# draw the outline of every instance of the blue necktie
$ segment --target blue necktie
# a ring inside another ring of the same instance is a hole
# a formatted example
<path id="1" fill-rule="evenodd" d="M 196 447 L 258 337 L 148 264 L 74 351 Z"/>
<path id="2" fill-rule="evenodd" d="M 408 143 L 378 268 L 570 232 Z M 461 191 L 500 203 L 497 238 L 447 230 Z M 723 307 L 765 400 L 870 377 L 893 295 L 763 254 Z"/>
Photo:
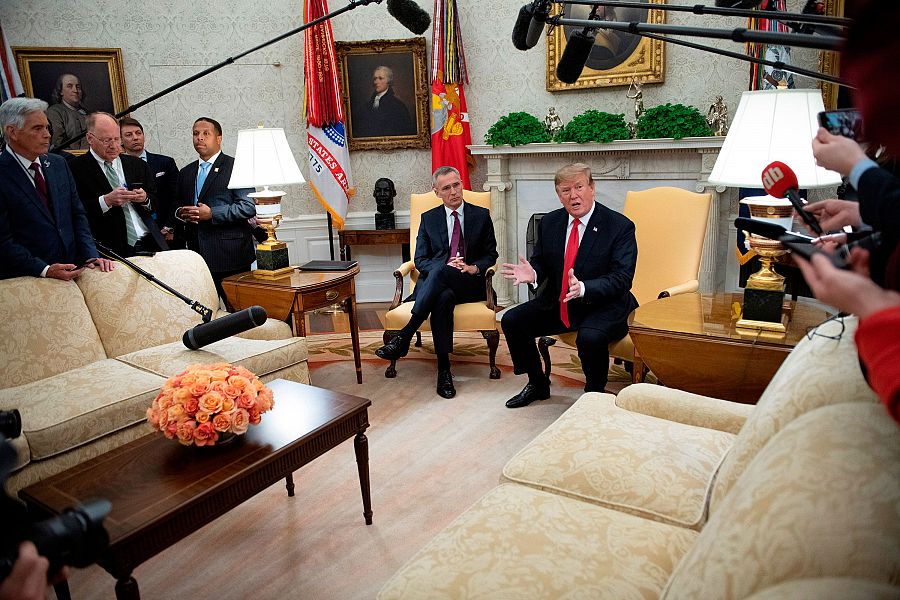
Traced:
<path id="1" fill-rule="evenodd" d="M 204 184 L 205 180 L 206 180 L 211 163 L 207 162 L 200 162 L 199 169 L 196 182 L 194 204 L 198 204 L 199 200 L 199 196 Z"/>

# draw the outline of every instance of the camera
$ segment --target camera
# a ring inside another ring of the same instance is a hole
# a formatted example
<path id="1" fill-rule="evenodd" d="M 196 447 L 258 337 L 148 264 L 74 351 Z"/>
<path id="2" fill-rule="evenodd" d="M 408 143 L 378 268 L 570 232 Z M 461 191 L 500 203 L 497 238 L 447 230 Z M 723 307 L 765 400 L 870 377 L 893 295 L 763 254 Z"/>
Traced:
<path id="1" fill-rule="evenodd" d="M 18 437 L 21 432 L 21 417 L 18 410 L 0 411 L 0 505 L 0 581 L 4 580 L 10 573 L 18 557 L 18 547 L 24 541 L 31 541 L 36 546 L 38 553 L 49 560 L 48 578 L 52 578 L 66 565 L 82 568 L 95 563 L 107 548 L 109 541 L 108 534 L 103 526 L 103 519 L 110 513 L 111 505 L 107 500 L 95 500 L 65 510 L 61 515 L 40 521 L 34 521 L 23 504 L 6 493 L 6 482 L 16 460 L 16 451 L 6 439 Z"/>

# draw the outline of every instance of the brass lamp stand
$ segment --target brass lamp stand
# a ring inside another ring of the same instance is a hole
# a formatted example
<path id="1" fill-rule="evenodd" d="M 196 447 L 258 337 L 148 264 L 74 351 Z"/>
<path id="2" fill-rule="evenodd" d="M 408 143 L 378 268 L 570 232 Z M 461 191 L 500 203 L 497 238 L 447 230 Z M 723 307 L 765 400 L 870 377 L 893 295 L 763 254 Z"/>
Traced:
<path id="1" fill-rule="evenodd" d="M 279 225 L 282 218 L 281 209 L 281 199 L 286 192 L 270 190 L 266 185 L 263 191 L 248 194 L 254 201 L 257 207 L 257 222 L 267 231 L 267 239 L 256 245 L 257 267 L 253 272 L 254 276 L 269 279 L 278 279 L 288 276 L 294 271 L 295 267 L 289 265 L 288 248 L 286 243 L 278 240 L 275 234 L 275 230 Z"/>
<path id="2" fill-rule="evenodd" d="M 784 286 L 785 278 L 773 269 L 773 264 L 777 258 L 787 253 L 780 242 L 751 234 L 748 239 L 750 247 L 755 250 L 760 259 L 761 269 L 748 278 L 744 293 L 743 317 L 736 322 L 736 328 L 768 331 L 779 333 L 786 333 L 786 318 L 783 314 Z"/>

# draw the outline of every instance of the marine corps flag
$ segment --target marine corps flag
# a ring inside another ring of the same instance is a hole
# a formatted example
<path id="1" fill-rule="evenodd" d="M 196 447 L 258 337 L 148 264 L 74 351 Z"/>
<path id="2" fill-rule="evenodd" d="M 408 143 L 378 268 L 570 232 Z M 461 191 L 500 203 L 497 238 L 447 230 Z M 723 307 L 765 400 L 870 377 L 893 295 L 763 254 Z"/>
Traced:
<path id="1" fill-rule="evenodd" d="M 304 34 L 304 69 L 306 100 L 306 113 L 308 140 L 309 183 L 314 195 L 332 217 L 338 229 L 342 229 L 350 200 L 355 193 L 352 182 L 348 147 L 337 75 L 333 36 L 330 22 L 326 21 L 306 30 Z M 328 11 L 327 0 L 305 0 L 304 17 L 306 23 L 326 15 Z"/>
<path id="2" fill-rule="evenodd" d="M 435 0 L 433 24 L 432 96 L 432 170 L 445 165 L 459 169 L 464 189 L 471 189 L 468 170 L 475 164 L 466 146 L 471 144 L 470 124 L 463 87 L 468 81 L 458 16 L 456 0 Z"/>

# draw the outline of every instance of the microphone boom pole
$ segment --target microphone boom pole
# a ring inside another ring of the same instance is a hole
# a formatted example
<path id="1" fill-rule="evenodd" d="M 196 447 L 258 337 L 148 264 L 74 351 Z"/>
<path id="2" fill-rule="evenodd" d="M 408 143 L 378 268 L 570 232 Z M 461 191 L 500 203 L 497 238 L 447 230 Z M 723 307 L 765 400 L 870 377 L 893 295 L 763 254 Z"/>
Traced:
<path id="1" fill-rule="evenodd" d="M 548 20 L 548 24 L 578 27 L 610 29 L 634 34 L 655 33 L 719 39 L 727 39 L 743 43 L 750 42 L 827 50 L 839 50 L 845 41 L 842 37 L 823 35 L 799 34 L 749 30 L 745 28 L 720 29 L 651 24 L 636 22 L 598 21 L 564 18 L 558 15 Z"/>
<path id="2" fill-rule="evenodd" d="M 158 279 L 152 274 L 141 268 L 104 245 L 95 241 L 96 246 L 99 251 L 111 259 L 124 264 L 152 283 L 157 285 L 180 299 L 190 306 L 191 309 L 200 314 L 204 323 L 210 322 L 213 313 L 211 309 L 194 300 L 187 297 Z"/>
<path id="3" fill-rule="evenodd" d="M 349 4 L 282 34 L 252 48 L 225 60 L 179 82 L 115 114 L 114 118 L 118 119 L 147 104 L 219 69 L 251 53 L 301 32 L 313 26 L 356 8 L 373 3 L 381 4 L 382 0 L 350 0 Z M 51 151 L 55 153 L 59 153 L 73 143 L 78 141 L 85 137 L 85 131 L 62 142 Z"/>

